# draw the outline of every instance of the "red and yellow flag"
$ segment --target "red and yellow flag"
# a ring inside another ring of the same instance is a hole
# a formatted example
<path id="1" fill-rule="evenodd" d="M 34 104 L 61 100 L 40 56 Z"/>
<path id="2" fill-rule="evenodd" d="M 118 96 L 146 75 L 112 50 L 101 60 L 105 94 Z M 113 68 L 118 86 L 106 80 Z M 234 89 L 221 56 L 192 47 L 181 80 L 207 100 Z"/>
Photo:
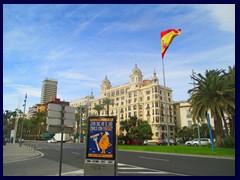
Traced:
<path id="1" fill-rule="evenodd" d="M 169 30 L 162 31 L 160 35 L 161 37 L 162 53 L 162 58 L 163 58 L 166 51 L 170 45 L 172 41 L 177 35 L 181 34 L 181 29 L 176 30 L 174 29 L 167 29 Z"/>

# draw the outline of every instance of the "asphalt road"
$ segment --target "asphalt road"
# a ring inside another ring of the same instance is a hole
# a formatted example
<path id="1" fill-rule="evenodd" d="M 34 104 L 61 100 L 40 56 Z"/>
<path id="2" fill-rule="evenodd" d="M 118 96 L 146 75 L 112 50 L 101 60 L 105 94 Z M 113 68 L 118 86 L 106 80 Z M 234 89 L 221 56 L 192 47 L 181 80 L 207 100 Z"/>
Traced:
<path id="1" fill-rule="evenodd" d="M 118 167 L 117 176 L 162 176 L 160 175 L 168 176 L 235 176 L 235 160 L 231 159 L 206 158 L 200 157 L 172 155 L 154 153 L 150 153 L 119 151 L 117 155 L 118 157 Z M 37 150 L 45 154 L 41 158 L 4 164 L 4 176 L 48 176 L 56 176 L 59 174 L 60 160 L 60 143 L 56 144 L 49 144 L 45 142 L 38 142 L 37 146 Z M 65 143 L 63 146 L 63 153 L 61 173 L 65 173 L 82 169 L 84 164 L 85 144 L 75 144 Z"/>

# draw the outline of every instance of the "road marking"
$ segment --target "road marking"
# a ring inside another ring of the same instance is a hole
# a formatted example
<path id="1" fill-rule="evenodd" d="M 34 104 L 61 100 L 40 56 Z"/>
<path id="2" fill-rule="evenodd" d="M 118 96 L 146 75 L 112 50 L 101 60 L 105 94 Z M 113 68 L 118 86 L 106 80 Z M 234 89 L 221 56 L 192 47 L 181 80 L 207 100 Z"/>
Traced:
<path id="1" fill-rule="evenodd" d="M 136 171 L 132 172 L 129 171 L 125 172 L 118 172 L 118 174 L 172 174 L 167 172 L 162 171 L 154 172 L 144 171 L 134 172 Z"/>
<path id="2" fill-rule="evenodd" d="M 161 171 L 153 169 L 145 168 L 137 166 L 130 165 L 126 164 L 118 163 L 117 174 L 137 174 L 160 175 L 171 175 L 186 176 L 186 175 L 175 173 L 167 172 L 165 171 Z M 65 176 L 83 176 L 84 174 L 84 169 L 81 169 L 77 170 L 63 173 L 60 175 Z M 126 169 L 132 170 L 133 170 L 133 171 L 125 171 L 123 170 L 128 170 Z M 139 171 L 134 171 L 135 170 L 137 170 Z"/>
<path id="3" fill-rule="evenodd" d="M 4 164 L 8 163 L 12 163 L 16 162 L 29 160 L 36 159 L 40 158 L 44 156 L 44 154 L 38 151 L 36 152 L 38 152 L 38 156 L 21 159 L 17 160 L 6 161 L 2 163 Z"/>
<path id="4" fill-rule="evenodd" d="M 73 152 L 71 153 L 79 155 L 81 153 Z"/>
<path id="5" fill-rule="evenodd" d="M 138 156 L 139 158 L 148 159 L 154 160 L 165 161 L 169 161 L 171 160 L 165 159 L 154 158 L 148 157 Z"/>
<path id="6" fill-rule="evenodd" d="M 73 171 L 60 174 L 63 176 L 83 176 L 84 174 L 84 169 L 80 169 L 80 170 Z"/>
<path id="7" fill-rule="evenodd" d="M 127 164 L 118 163 L 118 167 L 117 170 L 118 168 L 117 174 L 140 174 L 159 175 L 163 174 L 161 175 L 170 175 L 183 176 L 187 176 L 189 175 L 175 173 L 171 172 L 163 171 L 154 169 L 146 168 L 141 167 Z M 131 170 L 140 170 L 138 171 L 123 171 L 128 169 Z"/>

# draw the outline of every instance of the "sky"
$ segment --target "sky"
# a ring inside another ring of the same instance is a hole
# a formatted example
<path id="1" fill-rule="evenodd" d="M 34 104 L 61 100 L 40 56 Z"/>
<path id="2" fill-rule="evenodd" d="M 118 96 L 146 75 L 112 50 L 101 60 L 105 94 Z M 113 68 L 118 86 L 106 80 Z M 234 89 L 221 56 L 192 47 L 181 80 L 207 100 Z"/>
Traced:
<path id="1" fill-rule="evenodd" d="M 95 98 L 100 97 L 100 87 L 103 79 L 107 76 L 113 87 L 128 83 L 131 72 L 136 63 L 143 75 L 143 79 L 151 79 L 155 68 L 159 82 L 163 86 L 163 72 L 160 39 L 160 32 L 171 28 L 181 29 L 182 33 L 173 40 L 164 57 L 164 65 L 166 86 L 172 89 L 173 101 L 187 100 L 190 95 L 186 92 L 193 87 L 190 76 L 193 72 L 204 74 L 206 70 L 219 69 L 227 70 L 229 66 L 235 65 L 235 4 L 142 4 L 136 5 L 124 4 L 55 4 L 51 5 L 37 4 L 3 4 L 3 110 L 14 110 L 19 107 L 23 111 L 24 98 L 27 93 L 26 110 L 41 101 L 41 95 L 42 81 L 46 78 L 58 79 L 58 88 L 57 97 L 68 102 L 88 96 L 92 90 Z"/>

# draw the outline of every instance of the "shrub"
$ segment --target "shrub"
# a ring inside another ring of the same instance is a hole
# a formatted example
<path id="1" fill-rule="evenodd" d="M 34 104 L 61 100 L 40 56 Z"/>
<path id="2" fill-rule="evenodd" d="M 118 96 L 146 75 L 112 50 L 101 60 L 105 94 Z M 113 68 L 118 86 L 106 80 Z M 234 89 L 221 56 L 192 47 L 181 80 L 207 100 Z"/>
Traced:
<path id="1" fill-rule="evenodd" d="M 223 145 L 224 147 L 235 148 L 235 138 L 233 137 L 227 136 L 223 138 Z"/>

